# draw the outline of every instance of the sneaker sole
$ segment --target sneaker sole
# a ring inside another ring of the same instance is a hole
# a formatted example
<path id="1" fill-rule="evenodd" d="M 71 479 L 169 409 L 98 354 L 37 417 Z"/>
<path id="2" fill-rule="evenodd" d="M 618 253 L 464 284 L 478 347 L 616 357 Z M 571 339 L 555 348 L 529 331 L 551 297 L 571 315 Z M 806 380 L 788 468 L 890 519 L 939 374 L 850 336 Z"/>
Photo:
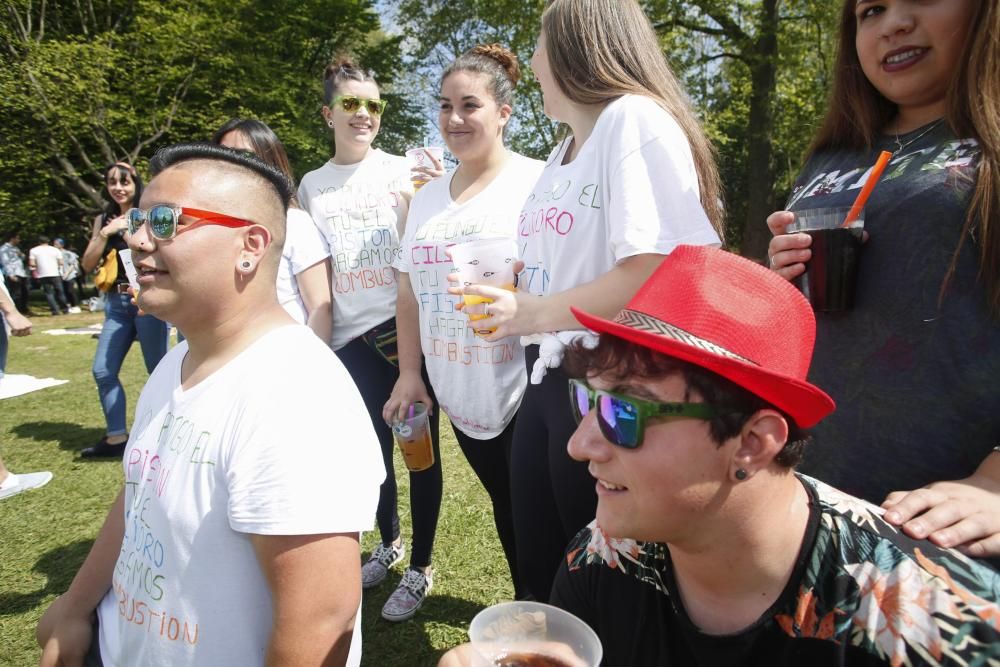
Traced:
<path id="1" fill-rule="evenodd" d="M 386 614 L 384 607 L 381 613 L 382 618 L 390 622 L 401 622 L 412 619 L 423 604 L 426 599 L 426 595 L 425 598 L 419 602 L 417 604 L 413 609 L 406 613 L 401 615 Z"/>

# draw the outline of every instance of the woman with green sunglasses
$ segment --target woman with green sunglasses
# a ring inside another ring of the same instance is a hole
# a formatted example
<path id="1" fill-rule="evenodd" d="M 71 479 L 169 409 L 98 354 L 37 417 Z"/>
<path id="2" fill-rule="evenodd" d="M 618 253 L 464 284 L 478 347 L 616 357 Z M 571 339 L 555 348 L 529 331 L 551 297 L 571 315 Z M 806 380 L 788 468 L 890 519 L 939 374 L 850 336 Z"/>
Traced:
<path id="1" fill-rule="evenodd" d="M 393 460 L 393 435 L 381 414 L 399 375 L 395 347 L 397 278 L 393 263 L 399 252 L 399 243 L 413 193 L 408 159 L 388 154 L 374 147 L 386 106 L 373 75 L 344 57 L 328 66 L 325 74 L 323 118 L 333 134 L 335 152 L 327 164 L 303 176 L 298 192 L 299 206 L 308 211 L 330 246 L 332 268 L 333 326 L 331 345 L 355 381 L 365 401 L 381 445 L 387 476 L 382 486 L 376 515 L 381 541 L 362 568 L 362 587 L 371 588 L 383 582 L 391 568 L 406 556 L 397 509 L 397 491 Z M 438 438 L 438 421 L 432 393 L 428 400 L 435 463 L 426 470 L 409 473 L 413 540 L 406 582 L 416 579 L 410 572 L 428 572 L 443 490 Z"/>

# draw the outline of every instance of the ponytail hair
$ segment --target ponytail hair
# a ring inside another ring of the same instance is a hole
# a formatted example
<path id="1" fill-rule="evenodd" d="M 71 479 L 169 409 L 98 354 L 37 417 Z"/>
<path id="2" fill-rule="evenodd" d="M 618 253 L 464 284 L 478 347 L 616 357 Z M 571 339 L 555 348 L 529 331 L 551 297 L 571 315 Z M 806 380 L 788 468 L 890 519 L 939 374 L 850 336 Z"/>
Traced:
<path id="1" fill-rule="evenodd" d="M 514 106 L 514 90 L 521 76 L 519 63 L 515 54 L 498 43 L 477 45 L 460 56 L 447 67 L 441 77 L 442 84 L 452 73 L 465 71 L 482 74 L 488 77 L 490 90 L 496 102 L 500 105 Z"/>
<path id="2" fill-rule="evenodd" d="M 324 98 L 325 104 L 330 105 L 335 97 L 339 85 L 347 81 L 370 82 L 378 84 L 373 73 L 369 70 L 363 69 L 347 56 L 342 55 L 336 57 L 326 68 L 324 75 Z"/>

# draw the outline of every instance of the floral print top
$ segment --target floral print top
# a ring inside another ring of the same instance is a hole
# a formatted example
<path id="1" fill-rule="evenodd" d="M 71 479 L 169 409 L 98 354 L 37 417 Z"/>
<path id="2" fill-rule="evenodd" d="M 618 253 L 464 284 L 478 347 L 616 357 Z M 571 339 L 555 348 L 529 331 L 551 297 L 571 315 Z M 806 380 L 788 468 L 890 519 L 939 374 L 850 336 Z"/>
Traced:
<path id="1" fill-rule="evenodd" d="M 912 540 L 882 519 L 880 509 L 803 475 L 797 475 L 810 495 L 810 520 L 792 576 L 783 593 L 755 623 L 735 634 L 721 636 L 704 634 L 687 618 L 674 581 L 668 546 L 607 537 L 594 522 L 576 536 L 558 573 L 550 601 L 582 618 L 598 632 L 604 646 L 604 665 L 703 665 L 711 667 L 730 665 L 893 665 L 1000 665 L 1000 576 L 992 568 L 925 541 Z"/>

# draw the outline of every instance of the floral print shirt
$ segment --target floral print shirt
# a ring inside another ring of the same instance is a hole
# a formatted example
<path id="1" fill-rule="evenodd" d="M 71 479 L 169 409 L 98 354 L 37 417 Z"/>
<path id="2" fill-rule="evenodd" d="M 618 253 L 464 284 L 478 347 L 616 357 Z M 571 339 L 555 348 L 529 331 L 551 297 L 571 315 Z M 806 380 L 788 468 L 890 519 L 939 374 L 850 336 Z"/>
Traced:
<path id="1" fill-rule="evenodd" d="M 810 520 L 792 576 L 783 593 L 755 623 L 735 634 L 719 636 L 702 633 L 687 617 L 674 581 L 668 545 L 607 537 L 594 521 L 575 537 L 557 576 L 550 601 L 582 618 L 598 632 L 604 646 L 604 665 L 673 665 L 719 667 L 730 665 L 845 665 L 1000 665 L 1000 576 L 992 568 L 925 541 L 912 540 L 882 519 L 880 509 L 806 476 L 797 475 L 810 495 Z"/>

